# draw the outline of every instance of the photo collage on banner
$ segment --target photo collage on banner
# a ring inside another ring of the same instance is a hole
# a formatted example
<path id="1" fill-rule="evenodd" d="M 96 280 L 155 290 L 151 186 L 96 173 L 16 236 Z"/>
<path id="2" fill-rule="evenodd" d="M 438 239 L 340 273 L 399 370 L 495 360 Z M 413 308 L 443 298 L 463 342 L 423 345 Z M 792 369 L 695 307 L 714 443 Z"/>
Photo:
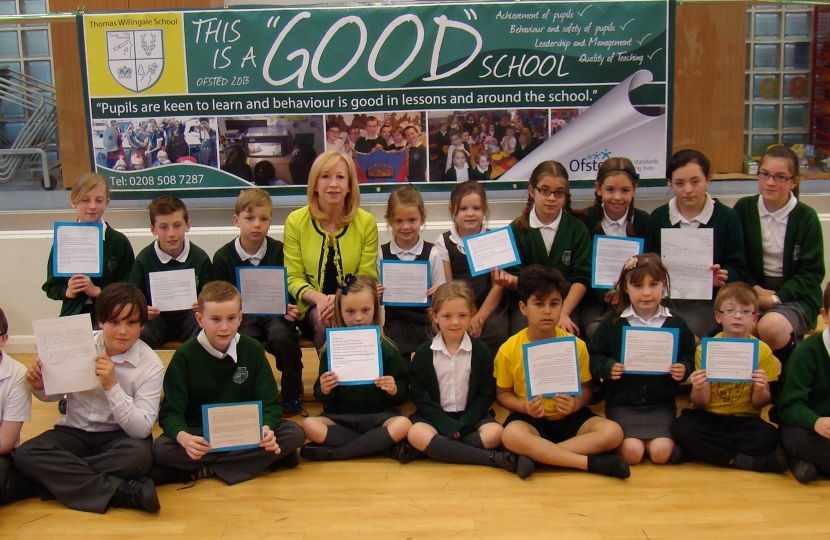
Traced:
<path id="1" fill-rule="evenodd" d="M 310 165 L 320 153 L 334 148 L 353 157 L 361 183 L 454 182 L 467 179 L 525 181 L 537 163 L 551 158 L 565 164 L 573 180 L 592 179 L 600 162 L 613 155 L 630 156 L 643 178 L 658 178 L 665 168 L 669 119 L 670 4 L 665 1 L 434 3 L 295 8 L 258 8 L 80 15 L 85 57 L 92 162 L 116 192 L 199 191 L 201 195 L 232 195 L 245 186 L 306 186 Z"/>

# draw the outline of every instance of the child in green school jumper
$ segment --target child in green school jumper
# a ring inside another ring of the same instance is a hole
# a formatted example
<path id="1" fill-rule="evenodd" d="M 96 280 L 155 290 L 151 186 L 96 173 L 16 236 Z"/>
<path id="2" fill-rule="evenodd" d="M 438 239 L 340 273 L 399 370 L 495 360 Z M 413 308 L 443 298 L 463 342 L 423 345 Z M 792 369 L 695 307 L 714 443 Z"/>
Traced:
<path id="1" fill-rule="evenodd" d="M 581 327 L 578 307 L 591 283 L 591 239 L 585 224 L 581 221 L 582 213 L 571 208 L 571 198 L 568 171 L 557 161 L 543 161 L 536 166 L 529 179 L 527 204 L 521 215 L 510 224 L 517 246 L 521 263 L 505 270 L 493 269 L 493 281 L 511 291 L 517 291 L 518 274 L 529 265 L 538 264 L 559 270 L 572 286 L 563 301 L 559 327 L 568 332 L 579 335 Z M 518 296 L 513 292 L 509 309 L 510 323 L 510 334 L 514 335 L 528 325 L 527 319 L 518 308 Z"/>
<path id="2" fill-rule="evenodd" d="M 777 404 L 780 420 L 779 427 L 782 445 L 787 455 L 792 473 L 799 482 L 806 484 L 817 477 L 819 470 L 830 475 L 830 328 L 825 328 L 823 332 L 809 336 L 796 348 L 786 368 L 784 386 Z M 830 283 L 824 290 L 821 315 L 825 324 L 830 323 Z"/>
<path id="3" fill-rule="evenodd" d="M 278 389 L 269 363 L 259 342 L 237 332 L 242 319 L 240 294 L 236 288 L 224 281 L 214 281 L 205 286 L 199 296 L 196 318 L 202 329 L 198 335 L 182 344 L 173 355 L 164 377 L 164 398 L 159 414 L 159 425 L 164 433 L 154 442 L 155 467 L 151 475 L 157 484 L 216 476 L 231 485 L 252 479 L 267 468 L 274 470 L 279 466 L 290 468 L 300 463 L 296 451 L 304 441 L 303 431 L 296 423 L 281 420 L 281 409 Z M 257 448 L 211 452 L 211 446 L 204 436 L 202 405 L 248 402 L 260 401 L 262 405 L 262 438 Z"/>
<path id="4" fill-rule="evenodd" d="M 793 151 L 783 146 L 774 146 L 767 151 L 760 163 L 758 185 L 760 194 L 738 200 L 734 208 L 742 222 L 749 270 L 747 281 L 759 295 L 761 316 L 757 326 L 758 337 L 770 346 L 776 356 L 784 365 L 795 347 L 797 339 L 815 326 L 821 303 L 821 283 L 825 275 L 824 248 L 821 225 L 815 210 L 798 200 L 799 170 L 798 158 Z M 778 387 L 773 387 L 773 395 L 777 395 Z"/>
<path id="5" fill-rule="evenodd" d="M 515 472 L 517 467 L 515 454 L 500 451 L 502 428 L 488 412 L 495 398 L 495 385 L 493 356 L 486 344 L 468 335 L 469 322 L 475 311 L 474 295 L 467 283 L 456 281 L 440 286 L 433 297 L 429 313 L 436 336 L 422 344 L 416 353 L 409 370 L 409 378 L 414 402 L 418 409 L 410 418 L 413 423 L 399 456 L 404 464 L 421 452 L 433 459 L 442 462 L 491 466 Z"/>
<path id="6" fill-rule="evenodd" d="M 190 222 L 185 204 L 177 197 L 163 196 L 152 201 L 148 207 L 151 225 L 151 232 L 159 238 L 140 252 L 130 273 L 129 282 L 139 289 L 148 300 L 148 321 L 141 333 L 141 340 L 154 349 L 173 339 L 183 342 L 199 333 L 199 328 L 195 317 L 196 303 L 191 309 L 160 312 L 158 308 L 152 305 L 153 297 L 150 285 L 150 273 L 188 269 L 194 269 L 197 295 L 201 292 L 202 287 L 213 279 L 212 263 L 206 252 L 188 240 L 186 234 L 190 229 Z"/>
<path id="7" fill-rule="evenodd" d="M 237 198 L 234 214 L 234 223 L 240 230 L 240 236 L 219 249 L 214 255 L 213 263 L 214 279 L 237 285 L 237 267 L 284 266 L 283 243 L 268 236 L 272 217 L 272 203 L 270 195 L 260 188 L 244 189 Z M 243 334 L 264 342 L 264 348 L 275 357 L 277 368 L 282 374 L 281 393 L 284 418 L 304 413 L 301 402 L 303 391 L 302 373 L 303 367 L 299 338 L 295 321 L 300 312 L 295 304 L 288 304 L 285 316 L 259 316 L 244 314 L 239 330 Z"/>
<path id="8" fill-rule="evenodd" d="M 694 336 L 684 320 L 664 306 L 662 300 L 668 288 L 669 277 L 665 266 L 656 254 L 648 253 L 631 257 L 624 265 L 619 280 L 620 300 L 613 315 L 603 319 L 589 344 L 591 371 L 595 380 L 602 379 L 606 406 L 606 417 L 618 423 L 623 428 L 624 438 L 618 453 L 630 464 L 638 464 L 647 453 L 654 464 L 663 464 L 669 461 L 674 448 L 670 427 L 676 416 L 675 398 L 679 392 L 679 385 L 692 371 L 695 347 Z M 622 355 L 625 328 L 651 328 L 678 329 L 677 360 L 665 374 L 641 374 L 627 373 Z"/>
<path id="9" fill-rule="evenodd" d="M 648 212 L 634 207 L 634 198 L 639 177 L 633 164 L 627 157 L 611 157 L 604 161 L 599 167 L 595 184 L 595 201 L 593 205 L 584 209 L 584 220 L 590 235 L 592 248 L 595 235 L 635 238 L 644 239 L 643 254 L 652 252 L 653 229 L 651 216 Z M 585 338 L 589 342 L 602 318 L 611 312 L 619 299 L 607 289 L 591 288 L 583 299 L 581 307 Z"/>
<path id="10" fill-rule="evenodd" d="M 717 293 L 717 288 L 727 283 L 744 281 L 747 276 L 743 231 L 740 220 L 734 210 L 713 198 L 706 191 L 711 179 L 709 161 L 703 154 L 695 150 L 681 150 L 673 155 L 667 168 L 667 175 L 675 195 L 667 204 L 657 208 L 651 214 L 654 231 L 653 250 L 661 255 L 662 245 L 662 230 L 673 228 L 713 228 L 713 260 L 712 271 L 713 299 Z M 672 304 L 675 312 L 681 315 L 697 337 L 710 337 L 718 331 L 718 325 L 714 318 L 714 300 L 685 300 L 674 299 Z"/>
<path id="11" fill-rule="evenodd" d="M 109 187 L 104 177 L 96 173 L 85 173 L 74 183 L 70 196 L 72 206 L 77 212 L 79 223 L 102 223 L 104 228 L 103 245 L 103 271 L 101 277 L 91 277 L 81 274 L 76 274 L 69 278 L 63 277 L 55 277 L 53 273 L 53 263 L 54 249 L 49 255 L 47 265 L 47 279 L 42 288 L 48 298 L 62 302 L 60 316 L 66 316 L 87 313 L 91 315 L 93 327 L 98 328 L 94 315 L 94 304 L 102 289 L 111 283 L 127 280 L 134 262 L 134 251 L 127 237 L 102 220 L 110 201 L 109 194 Z"/>
<path id="12" fill-rule="evenodd" d="M 394 408 L 407 400 L 409 389 L 405 365 L 396 347 L 381 335 L 382 375 L 371 384 L 339 385 L 338 375 L 331 370 L 327 346 L 320 351 L 319 375 L 314 386 L 314 394 L 325 410 L 320 416 L 307 418 L 302 423 L 309 442 L 303 447 L 300 454 L 304 459 L 317 461 L 350 459 L 389 450 L 391 456 L 399 460 L 400 446 L 396 444 L 406 438 L 411 422 Z M 335 294 L 334 315 L 334 327 L 380 326 L 380 307 L 376 281 L 371 276 L 347 276 Z"/>

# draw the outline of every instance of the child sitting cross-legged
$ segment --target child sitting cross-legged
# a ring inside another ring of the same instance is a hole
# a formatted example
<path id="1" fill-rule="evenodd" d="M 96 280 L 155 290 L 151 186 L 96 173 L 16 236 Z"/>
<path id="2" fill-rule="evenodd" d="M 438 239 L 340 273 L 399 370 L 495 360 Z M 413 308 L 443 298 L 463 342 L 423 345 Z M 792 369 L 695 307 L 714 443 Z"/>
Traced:
<path id="1" fill-rule="evenodd" d="M 591 398 L 589 359 L 587 348 L 582 340 L 576 339 L 580 380 L 583 392 L 578 396 L 559 394 L 549 399 L 539 395 L 528 401 L 523 356 L 523 344 L 573 335 L 557 327 L 568 285 L 561 273 L 557 270 L 534 264 L 523 270 L 518 279 L 519 307 L 528 320 L 528 328 L 511 337 L 499 350 L 495 359 L 495 371 L 498 403 L 512 412 L 506 420 L 502 440 L 507 449 L 520 455 L 517 462 L 517 475 L 525 479 L 535 471 L 533 461 L 563 467 L 586 470 L 600 474 L 622 478 L 630 477 L 629 465 L 621 456 L 605 454 L 619 447 L 623 437 L 622 429 L 614 422 L 598 416 L 586 407 Z"/>

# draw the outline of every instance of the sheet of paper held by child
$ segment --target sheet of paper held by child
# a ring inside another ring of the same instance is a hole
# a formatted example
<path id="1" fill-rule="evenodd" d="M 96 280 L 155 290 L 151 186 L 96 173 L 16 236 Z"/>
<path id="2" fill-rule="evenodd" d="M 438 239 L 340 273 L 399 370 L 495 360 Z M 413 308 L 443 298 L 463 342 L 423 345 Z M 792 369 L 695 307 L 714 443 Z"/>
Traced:
<path id="1" fill-rule="evenodd" d="M 579 115 L 506 172 L 499 180 L 527 180 L 536 166 L 544 160 L 553 160 L 565 163 L 592 155 L 603 154 L 613 148 L 613 156 L 638 156 L 636 162 L 648 163 L 651 170 L 638 170 L 646 177 L 658 177 L 665 168 L 667 118 L 665 113 L 657 115 L 642 114 L 631 102 L 630 93 L 636 89 L 652 82 L 654 77 L 649 70 L 640 70 L 622 81 Z M 571 171 L 570 180 L 582 180 L 595 179 L 596 169 L 581 168 Z"/>
<path id="2" fill-rule="evenodd" d="M 329 370 L 335 373 L 338 378 L 338 384 L 343 385 L 373 384 L 383 373 L 380 340 L 380 328 L 376 326 L 364 326 L 347 328 L 329 328 L 326 332 L 326 345 L 329 362 Z"/>
<path id="3" fill-rule="evenodd" d="M 186 269 L 157 272 L 150 272 L 149 276 L 152 306 L 162 312 L 192 309 L 193 305 L 197 300 L 195 269 Z"/>
<path id="4" fill-rule="evenodd" d="M 723 382 L 752 383 L 752 372 L 758 369 L 759 357 L 759 342 L 755 339 L 723 338 L 703 338 L 701 344 L 701 368 L 706 370 L 707 379 L 711 382 Z"/>
<path id="5" fill-rule="evenodd" d="M 592 288 L 614 288 L 616 283 L 619 278 L 625 263 L 630 257 L 642 253 L 644 246 L 644 240 L 640 238 L 627 238 L 602 235 L 595 235 L 593 251 Z"/>
<path id="6" fill-rule="evenodd" d="M 54 226 L 54 237 L 53 274 L 58 277 L 70 277 L 76 274 L 82 274 L 92 277 L 100 277 L 103 270 L 103 225 L 99 223 L 56 222 Z"/>
<path id="7" fill-rule="evenodd" d="M 285 267 L 265 266 L 252 266 L 250 267 L 237 267 L 237 285 L 242 296 L 242 311 L 248 315 L 273 316 L 284 316 L 289 302 L 287 290 L 287 273 Z"/>
<path id="8" fill-rule="evenodd" d="M 582 392 L 578 360 L 576 337 L 570 336 L 523 344 L 523 356 L 528 400 L 538 395 L 545 397 L 552 397 L 557 394 L 580 395 Z"/>
<path id="9" fill-rule="evenodd" d="M 520 259 L 511 227 L 504 227 L 463 238 L 464 247 L 471 273 L 474 276 L 489 272 L 493 268 L 503 268 L 520 264 Z"/>
<path id="10" fill-rule="evenodd" d="M 204 436 L 211 446 L 211 452 L 244 449 L 258 447 L 262 437 L 262 401 L 251 402 L 207 405 L 202 405 Z"/>
<path id="11" fill-rule="evenodd" d="M 95 359 L 98 353 L 95 347 L 90 317 L 87 313 L 71 316 L 49 319 L 36 320 L 32 322 L 38 355 L 42 363 L 42 375 L 45 393 L 50 396 L 90 390 L 100 386 L 99 378 L 95 373 Z"/>
<path id="12" fill-rule="evenodd" d="M 625 367 L 625 373 L 654 374 L 662 374 L 669 373 L 672 364 L 676 363 L 679 335 L 679 328 L 662 328 L 624 327 L 623 334 L 622 357 L 620 361 Z"/>
<path id="13" fill-rule="evenodd" d="M 380 260 L 380 280 L 384 288 L 382 299 L 383 305 L 402 306 L 429 306 L 429 300 L 426 293 L 430 286 L 430 265 L 428 261 L 414 261 Z"/>
<path id="14" fill-rule="evenodd" d="M 695 229 L 691 228 L 675 229 L 661 229 L 661 257 L 669 272 L 671 279 L 671 295 L 673 299 L 688 299 L 711 300 L 713 292 L 713 270 L 712 272 L 714 246 L 713 229 L 709 228 Z"/>

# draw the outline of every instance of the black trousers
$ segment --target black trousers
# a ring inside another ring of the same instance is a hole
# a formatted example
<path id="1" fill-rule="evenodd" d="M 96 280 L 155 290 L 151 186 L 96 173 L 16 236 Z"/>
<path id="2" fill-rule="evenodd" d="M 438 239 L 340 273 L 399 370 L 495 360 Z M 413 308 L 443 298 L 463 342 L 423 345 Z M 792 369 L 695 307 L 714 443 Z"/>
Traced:
<path id="1" fill-rule="evenodd" d="M 101 513 L 105 512 L 110 500 L 121 482 L 147 475 L 152 465 L 151 437 L 139 439 L 128 436 L 123 430 L 104 432 L 90 432 L 64 426 L 58 426 L 26 442 L 15 451 L 15 465 L 22 475 L 41 484 L 63 504 L 73 509 Z"/>
<path id="2" fill-rule="evenodd" d="M 814 431 L 794 426 L 780 425 L 780 433 L 782 446 L 789 457 L 804 460 L 813 463 L 820 469 L 826 473 L 830 474 L 830 440 L 820 435 Z"/>
<path id="3" fill-rule="evenodd" d="M 191 310 L 183 310 L 181 311 L 163 312 L 157 317 L 149 321 L 141 332 L 140 339 L 153 349 L 157 349 L 160 346 L 170 341 L 179 341 L 183 342 L 199 333 L 200 328 L 195 318 L 195 313 Z"/>
<path id="4" fill-rule="evenodd" d="M 672 435 L 676 442 L 681 445 L 686 459 L 704 462 L 727 467 L 737 454 L 753 456 L 762 456 L 774 452 L 777 447 L 779 439 L 777 428 L 758 417 L 747 417 L 715 414 L 701 409 L 685 409 L 672 425 Z"/>
<path id="5" fill-rule="evenodd" d="M 156 463 L 161 466 L 192 472 L 204 466 L 210 466 L 216 475 L 230 485 L 246 481 L 255 477 L 272 464 L 286 457 L 299 448 L 306 440 L 304 431 L 298 424 L 288 421 L 282 421 L 274 432 L 281 451 L 278 455 L 260 448 L 212 452 L 207 453 L 198 460 L 193 460 L 177 441 L 165 435 L 161 435 L 154 443 L 153 450 Z M 203 436 L 203 429 L 194 427 L 188 431 L 191 435 Z"/>
<path id="6" fill-rule="evenodd" d="M 277 369 L 282 373 L 280 384 L 281 400 L 286 401 L 301 398 L 303 392 L 302 373 L 303 369 L 302 352 L 299 346 L 299 336 L 295 324 L 287 321 L 282 317 L 272 316 L 256 316 L 244 315 L 239 329 L 240 333 L 264 342 L 264 348 L 275 357 Z"/>

